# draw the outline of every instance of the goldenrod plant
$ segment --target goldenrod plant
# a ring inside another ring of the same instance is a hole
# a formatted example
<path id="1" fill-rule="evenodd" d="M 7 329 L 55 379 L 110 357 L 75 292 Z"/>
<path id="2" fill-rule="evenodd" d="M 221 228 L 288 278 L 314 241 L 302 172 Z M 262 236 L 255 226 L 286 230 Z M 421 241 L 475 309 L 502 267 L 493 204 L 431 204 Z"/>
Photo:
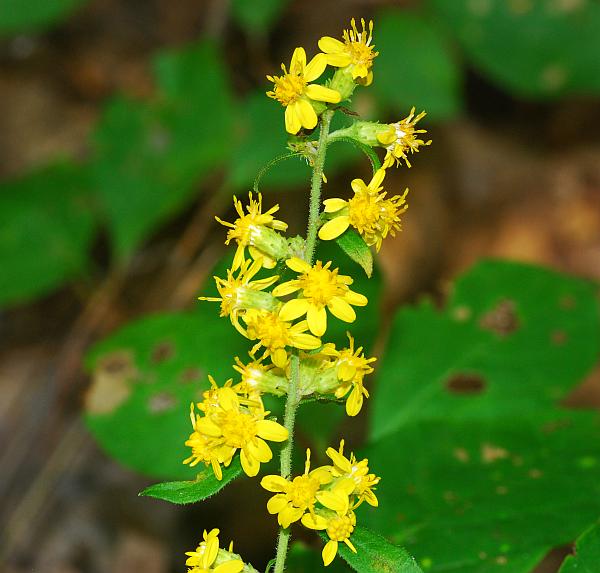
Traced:
<path id="1" fill-rule="evenodd" d="M 325 566 L 333 562 L 341 543 L 356 554 L 353 536 L 357 521 L 355 511 L 364 501 L 375 510 L 379 504 L 375 492 L 381 478 L 370 470 L 368 461 L 344 452 L 345 441 L 325 452 L 331 463 L 311 469 L 311 450 L 307 450 L 304 472 L 294 476 L 292 461 L 296 413 L 302 401 L 318 398 L 344 403 L 348 416 L 358 416 L 369 393 L 364 379 L 373 371 L 374 357 L 367 357 L 348 332 L 349 346 L 342 349 L 327 341 L 328 324 L 335 319 L 351 325 L 368 299 L 352 288 L 354 277 L 341 274 L 333 261 L 315 260 L 317 240 L 330 241 L 351 232 L 354 240 L 379 250 L 384 239 L 401 229 L 401 217 L 406 210 L 407 189 L 400 195 L 389 195 L 384 189 L 385 171 L 403 163 L 410 167 L 408 156 L 431 142 L 419 138 L 424 131 L 414 127 L 425 113 L 415 114 L 414 107 L 405 119 L 390 125 L 356 120 L 348 127 L 331 133 L 330 124 L 335 113 L 344 113 L 355 89 L 373 83 L 373 64 L 378 54 L 373 43 L 373 23 L 362 20 L 360 29 L 353 19 L 349 30 L 344 31 L 342 40 L 324 36 L 318 43 L 320 50 L 309 62 L 304 47 L 295 48 L 289 67 L 282 65 L 282 76 L 267 76 L 274 86 L 266 95 L 284 106 L 285 130 L 294 137 L 290 149 L 307 157 L 312 168 L 306 238 L 286 238 L 287 224 L 275 218 L 280 206 L 265 207 L 257 184 L 246 204 L 234 197 L 237 220 L 230 222 L 216 219 L 227 228 L 226 244 L 236 244 L 235 256 L 226 277 L 215 277 L 219 297 L 199 297 L 204 301 L 220 302 L 220 316 L 229 318 L 236 331 L 253 343 L 248 364 L 233 356 L 240 380 L 220 384 L 210 376 L 211 388 L 203 393 L 203 401 L 191 405 L 192 432 L 185 444 L 192 450 L 183 463 L 210 467 L 219 481 L 237 456 L 244 472 L 251 477 L 259 476 L 261 465 L 273 459 L 273 449 L 281 444 L 279 474 L 263 476 L 257 484 L 273 494 L 265 510 L 276 517 L 280 527 L 273 573 L 284 572 L 292 523 L 323 533 L 325 544 L 321 555 Z M 375 169 L 370 183 L 354 178 L 349 196 L 320 201 L 328 145 L 346 139 L 367 152 Z M 189 573 L 255 571 L 231 550 L 219 549 L 218 530 L 207 531 L 196 550 L 187 554 Z M 262 397 L 267 394 L 286 398 L 283 419 L 276 421 L 266 408 Z M 317 83 L 330 66 L 335 69 L 329 80 Z M 385 149 L 382 163 L 372 148 Z M 282 280 L 281 274 L 293 272 L 291 280 Z M 318 130 L 318 140 L 312 138 L 313 130 Z"/>

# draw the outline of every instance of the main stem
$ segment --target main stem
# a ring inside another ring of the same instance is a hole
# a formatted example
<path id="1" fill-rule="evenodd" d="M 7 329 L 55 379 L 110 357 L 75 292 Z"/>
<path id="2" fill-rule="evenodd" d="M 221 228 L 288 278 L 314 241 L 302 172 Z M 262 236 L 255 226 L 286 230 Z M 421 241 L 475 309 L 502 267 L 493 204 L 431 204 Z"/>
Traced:
<path id="1" fill-rule="evenodd" d="M 330 124 L 334 111 L 326 110 L 321 117 L 321 125 L 317 153 L 314 161 L 311 185 L 309 208 L 309 215 L 304 260 L 312 266 L 314 259 L 320 211 L 322 181 Z M 300 358 L 296 351 L 291 357 L 291 370 L 283 423 L 289 434 L 288 440 L 281 451 L 280 464 L 280 475 L 287 480 L 291 474 L 291 462 L 292 458 L 294 429 L 297 410 L 300 400 L 298 389 L 300 374 Z M 290 527 L 279 529 L 276 558 L 274 569 L 274 573 L 283 573 L 284 571 L 290 535 Z"/>

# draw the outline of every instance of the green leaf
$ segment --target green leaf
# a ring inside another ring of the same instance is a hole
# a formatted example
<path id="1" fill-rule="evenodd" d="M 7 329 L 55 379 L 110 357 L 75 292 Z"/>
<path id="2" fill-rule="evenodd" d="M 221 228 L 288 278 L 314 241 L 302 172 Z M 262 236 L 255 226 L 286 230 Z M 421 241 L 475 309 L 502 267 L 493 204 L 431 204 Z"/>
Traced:
<path id="1" fill-rule="evenodd" d="M 87 357 L 88 369 L 92 371 L 93 379 L 85 404 L 87 425 L 102 447 L 113 457 L 125 465 L 147 475 L 161 479 L 194 479 L 198 469 L 183 465 L 182 461 L 189 455 L 189 448 L 183 444 L 191 433 L 189 414 L 190 402 L 202 400 L 202 392 L 209 387 L 207 375 L 212 374 L 220 385 L 235 373 L 231 366 L 235 355 L 245 357 L 250 343 L 236 333 L 227 319 L 219 318 L 216 306 L 203 301 L 193 313 L 163 314 L 142 319 L 128 325 L 94 347 Z"/>
<path id="2" fill-rule="evenodd" d="M 349 229 L 336 239 L 336 242 L 345 253 L 355 262 L 360 265 L 365 272 L 367 277 L 371 277 L 373 270 L 373 256 L 371 250 L 360 235 L 352 229 Z"/>
<path id="3" fill-rule="evenodd" d="M 569 542 L 596 520 L 600 511 L 600 423 L 596 413 L 566 410 L 557 405 L 577 385 L 597 362 L 600 332 L 595 284 L 531 266 L 497 261 L 481 262 L 459 280 L 443 312 L 426 303 L 400 312 L 395 319 L 385 358 L 378 374 L 377 391 L 372 400 L 371 436 L 373 441 L 363 454 L 368 456 L 370 469 L 383 478 L 377 489 L 379 508 L 365 513 L 362 522 L 408 548 L 425 571 L 467 573 L 528 573 L 551 548 Z"/>
<path id="4" fill-rule="evenodd" d="M 266 35 L 270 28 L 275 22 L 287 5 L 290 0 L 253 0 L 251 3 L 246 0 L 233 0 L 231 7 L 233 16 L 237 22 L 252 34 L 261 36 Z"/>
<path id="5" fill-rule="evenodd" d="M 0 35 L 14 34 L 37 29 L 47 26 L 63 18 L 80 6 L 84 4 L 87 0 L 0 0 Z"/>
<path id="6" fill-rule="evenodd" d="M 526 265 L 491 260 L 480 263 L 458 280 L 445 310 L 439 313 L 431 303 L 425 302 L 416 307 L 403 309 L 395 318 L 389 345 L 378 375 L 381 380 L 373 400 L 372 437 L 379 438 L 411 421 L 426 418 L 462 419 L 475 417 L 487 419 L 491 414 L 521 417 L 526 412 L 537 417 L 553 411 L 552 406 L 577 385 L 596 361 L 600 338 L 597 303 L 593 284 L 544 269 Z"/>
<path id="7" fill-rule="evenodd" d="M 560 568 L 559 573 L 596 573 L 600 562 L 600 525 L 596 524 L 588 530 L 577 540 L 575 554 L 567 557 Z"/>
<path id="8" fill-rule="evenodd" d="M 230 90 L 222 63 L 214 46 L 205 42 L 179 52 L 164 53 L 157 59 L 155 68 L 160 94 L 156 101 L 146 103 L 117 98 L 107 107 L 96 133 L 96 156 L 93 166 L 95 181 L 106 214 L 114 248 L 118 258 L 126 258 L 160 225 L 188 204 L 194 197 L 203 178 L 224 163 L 229 153 L 234 108 L 232 104 Z"/>
<path id="9" fill-rule="evenodd" d="M 357 526 L 350 539 L 358 552 L 352 552 L 345 544 L 341 543 L 338 550 L 343 559 L 358 573 L 422 573 L 422 569 L 417 564 L 413 557 L 403 548 L 391 543 L 381 536 L 364 527 Z"/>
<path id="10" fill-rule="evenodd" d="M 533 0 L 529 2 L 508 2 L 504 0 L 490 0 L 475 2 L 468 0 L 430 0 L 436 19 L 445 23 L 458 40 L 475 66 L 510 91 L 524 96 L 544 98 L 573 93 L 587 94 L 600 92 L 600 39 L 598 32 L 600 25 L 600 3 L 591 1 L 571 2 L 552 2 L 545 0 Z"/>
<path id="11" fill-rule="evenodd" d="M 30 174 L 20 179 L 2 184 L 0 191 L 0 257 L 3 266 L 0 275 L 0 305 L 21 303 L 54 290 L 66 281 L 84 273 L 88 263 L 88 253 L 93 235 L 94 225 L 89 198 L 87 174 L 82 168 L 71 164 L 57 164 Z"/>
<path id="12" fill-rule="evenodd" d="M 431 119 L 446 119 L 456 116 L 461 107 L 460 82 L 460 73 L 445 38 L 431 22 L 417 15 L 397 10 L 387 10 L 375 18 L 374 42 L 379 55 L 374 63 L 374 75 L 373 90 L 383 104 L 403 113 L 407 111 L 413 106 L 417 106 L 418 110 L 425 109 Z"/>
<path id="13" fill-rule="evenodd" d="M 218 480 L 210 467 L 203 469 L 196 477 L 193 481 L 183 481 L 165 482 L 152 485 L 142 491 L 139 495 L 151 497 L 177 504 L 185 504 L 196 503 L 214 495 L 242 473 L 241 465 L 237 457 L 228 468 L 223 468 L 223 476 L 222 480 Z"/>

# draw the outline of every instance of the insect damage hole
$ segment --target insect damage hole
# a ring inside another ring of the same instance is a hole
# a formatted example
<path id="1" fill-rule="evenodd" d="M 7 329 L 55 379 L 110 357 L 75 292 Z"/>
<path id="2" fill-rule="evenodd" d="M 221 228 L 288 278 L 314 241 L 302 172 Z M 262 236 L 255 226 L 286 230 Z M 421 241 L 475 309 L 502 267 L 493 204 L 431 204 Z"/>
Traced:
<path id="1" fill-rule="evenodd" d="M 503 299 L 495 307 L 481 317 L 479 324 L 482 329 L 491 331 L 503 337 L 507 336 L 517 330 L 520 325 L 516 311 L 516 305 L 514 301 L 507 299 Z"/>
<path id="2" fill-rule="evenodd" d="M 450 393 L 464 395 L 469 394 L 473 395 L 480 394 L 485 390 L 486 383 L 483 377 L 474 373 L 458 373 L 453 375 L 446 381 L 445 386 Z"/>

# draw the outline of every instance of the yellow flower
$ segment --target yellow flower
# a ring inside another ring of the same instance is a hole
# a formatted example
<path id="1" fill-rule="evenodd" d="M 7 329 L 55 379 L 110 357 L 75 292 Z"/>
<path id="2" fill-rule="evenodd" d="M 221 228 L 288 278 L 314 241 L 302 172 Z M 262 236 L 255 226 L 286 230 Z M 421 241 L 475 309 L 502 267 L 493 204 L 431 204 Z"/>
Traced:
<path id="1" fill-rule="evenodd" d="M 328 199 L 324 201 L 326 213 L 335 214 L 333 218 L 326 222 L 319 230 L 319 238 L 323 240 L 331 240 L 336 238 L 346 231 L 351 225 L 358 231 L 369 246 L 375 246 L 377 251 L 381 248 L 382 240 L 389 235 L 395 236 L 396 231 L 401 229 L 400 216 L 407 208 L 406 202 L 407 188 L 403 194 L 387 198 L 385 192 L 381 192 L 381 184 L 385 176 L 385 168 L 377 171 L 368 186 L 360 179 L 352 180 L 353 197 L 348 200 L 338 198 Z"/>
<path id="2" fill-rule="evenodd" d="M 204 531 L 203 536 L 204 541 L 192 552 L 186 552 L 187 557 L 186 565 L 190 566 L 189 573 L 239 573 L 243 571 L 244 567 L 244 563 L 235 555 L 231 553 L 232 546 L 230 544 L 230 551 L 219 550 L 218 529 L 214 529 L 209 532 Z M 219 565 L 215 561 L 220 561 Z"/>
<path id="3" fill-rule="evenodd" d="M 356 525 L 356 516 L 351 510 L 346 513 L 340 514 L 336 512 L 321 512 L 318 514 L 305 514 L 302 518 L 302 523 L 305 527 L 316 530 L 325 530 L 329 539 L 322 551 L 322 557 L 325 566 L 328 566 L 333 560 L 337 554 L 339 541 L 345 543 L 352 552 L 357 553 L 356 548 L 349 539 Z"/>
<path id="4" fill-rule="evenodd" d="M 384 162 L 384 167 L 388 167 L 394 164 L 398 165 L 403 160 L 410 169 L 411 165 L 406 154 L 419 152 L 419 146 L 426 146 L 431 144 L 431 140 L 425 141 L 419 138 L 419 134 L 426 133 L 426 130 L 421 130 L 415 129 L 416 123 L 422 119 L 426 114 L 426 112 L 422 112 L 416 116 L 414 106 L 407 117 L 400 121 L 390 125 L 386 131 L 377 134 L 377 139 L 387 150 L 386 156 Z"/>
<path id="5" fill-rule="evenodd" d="M 265 348 L 263 356 L 270 356 L 273 364 L 280 368 L 286 368 L 288 359 L 286 347 L 292 347 L 307 350 L 315 349 L 321 346 L 320 339 L 307 333 L 308 323 L 304 321 L 294 324 L 281 318 L 278 313 L 251 309 L 244 314 L 243 319 L 246 323 L 247 338 L 258 341 L 250 352 L 254 355 L 261 347 Z"/>
<path id="6" fill-rule="evenodd" d="M 348 285 L 353 284 L 353 279 L 348 276 L 338 274 L 338 269 L 330 270 L 331 261 L 324 265 L 319 261 L 313 266 L 298 258 L 294 257 L 285 261 L 288 267 L 300 274 L 298 278 L 278 285 L 273 291 L 274 296 L 285 296 L 298 291 L 302 291 L 300 298 L 293 299 L 285 303 L 278 314 L 282 320 L 293 320 L 306 315 L 308 327 L 314 335 L 321 336 L 325 333 L 327 326 L 327 309 L 335 316 L 345 322 L 353 322 L 356 318 L 355 312 L 351 305 L 358 306 L 365 306 L 368 302 L 366 297 L 349 289 Z"/>
<path id="7" fill-rule="evenodd" d="M 339 351 L 335 350 L 329 351 L 329 355 L 336 359 L 334 365 L 338 379 L 341 383 L 335 391 L 335 395 L 338 399 L 348 395 L 346 403 L 346 411 L 349 416 L 356 416 L 361 410 L 363 403 L 363 397 L 369 398 L 369 393 L 364 387 L 363 383 L 365 375 L 370 374 L 374 369 L 369 365 L 377 359 L 375 358 L 365 358 L 362 347 L 358 347 L 355 351 L 353 338 L 348 332 L 349 344 L 349 348 L 343 349 Z"/>
<path id="8" fill-rule="evenodd" d="M 267 509 L 270 514 L 278 514 L 278 523 L 284 528 L 288 528 L 290 524 L 299 520 L 306 511 L 313 511 L 319 490 L 322 485 L 331 482 L 331 475 L 329 469 L 325 467 L 318 467 L 310 472 L 310 449 L 307 449 L 307 456 L 304 473 L 290 481 L 278 475 L 267 475 L 261 481 L 261 486 L 268 491 L 276 493 L 267 503 Z"/>
<path id="9" fill-rule="evenodd" d="M 194 432 L 186 444 L 193 448 L 193 455 L 184 462 L 194 465 L 201 461 L 210 463 L 217 478 L 222 480 L 222 471 L 220 465 L 229 466 L 236 451 L 241 450 L 240 459 L 244 472 L 251 477 L 257 475 L 261 463 L 269 462 L 273 455 L 265 440 L 281 442 L 288 438 L 288 430 L 274 421 L 265 419 L 269 412 L 265 410 L 260 396 L 254 396 L 250 399 L 241 397 L 230 385 L 230 380 L 224 387 L 217 387 L 211 378 L 212 389 L 204 393 L 204 401 L 197 406 L 205 416 L 195 415 L 192 407 L 192 423 Z"/>
<path id="10" fill-rule="evenodd" d="M 268 80 L 274 83 L 273 91 L 266 92 L 268 96 L 279 101 L 285 108 L 285 120 L 286 130 L 292 134 L 297 134 L 301 128 L 312 129 L 317 125 L 318 118 L 312 103 L 314 101 L 318 102 L 339 103 L 341 98 L 339 92 L 323 86 L 309 83 L 320 77 L 326 69 L 327 59 L 324 54 L 317 54 L 307 65 L 305 49 L 299 47 L 294 50 L 289 68 L 289 72 L 282 63 L 282 69 L 284 73 L 282 76 L 267 76 Z"/>
<path id="11" fill-rule="evenodd" d="M 328 36 L 322 37 L 318 43 L 319 48 L 327 55 L 327 63 L 332 66 L 340 68 L 349 67 L 353 80 L 358 80 L 366 86 L 370 85 L 373 79 L 372 68 L 373 60 L 378 54 L 374 49 L 372 43 L 373 21 L 369 22 L 368 31 L 364 19 L 361 19 L 362 31 L 358 31 L 354 17 L 351 21 L 351 29 L 343 31 L 344 42 Z"/>
<path id="12" fill-rule="evenodd" d="M 198 297 L 198 300 L 220 302 L 221 304 L 220 317 L 229 316 L 233 325 L 242 335 L 246 336 L 245 330 L 239 322 L 239 316 L 249 308 L 260 308 L 268 310 L 275 310 L 279 303 L 271 294 L 260 292 L 276 283 L 279 277 L 273 276 L 253 281 L 254 276 L 259 272 L 263 265 L 261 256 L 254 261 L 244 260 L 239 268 L 238 277 L 233 276 L 235 271 L 227 269 L 227 280 L 219 277 L 214 277 L 220 297 Z"/>
<path id="13" fill-rule="evenodd" d="M 364 501 L 374 507 L 378 507 L 378 501 L 373 491 L 381 478 L 373 474 L 369 474 L 368 459 L 364 459 L 358 462 L 352 452 L 349 459 L 343 455 L 344 444 L 344 440 L 341 440 L 339 450 L 328 448 L 326 454 L 333 461 L 332 474 L 335 478 L 349 479 L 355 484 L 350 494 L 358 496 L 358 502 L 351 508 L 354 509 Z"/>
<path id="14" fill-rule="evenodd" d="M 242 203 L 234 196 L 234 205 L 239 217 L 232 223 L 224 221 L 218 217 L 214 217 L 218 222 L 230 229 L 227 233 L 225 244 L 228 245 L 233 239 L 238 243 L 231 270 L 235 271 L 241 266 L 245 259 L 245 248 L 249 248 L 250 255 L 255 259 L 262 258 L 264 267 L 273 268 L 278 260 L 285 257 L 288 250 L 287 241 L 275 231 L 287 231 L 287 224 L 274 218 L 273 214 L 279 210 L 279 204 L 262 213 L 262 196 L 259 192 L 256 201 L 250 191 L 246 214 Z"/>

